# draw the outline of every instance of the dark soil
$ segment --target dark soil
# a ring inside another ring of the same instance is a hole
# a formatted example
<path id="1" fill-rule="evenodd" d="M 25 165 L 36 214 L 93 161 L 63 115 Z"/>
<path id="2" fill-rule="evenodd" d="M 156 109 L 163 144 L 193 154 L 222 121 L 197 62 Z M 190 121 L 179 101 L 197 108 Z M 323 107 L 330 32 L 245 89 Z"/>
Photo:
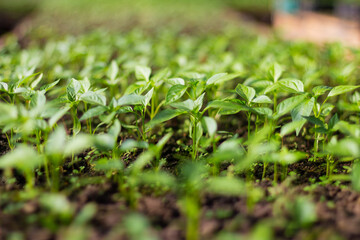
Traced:
<path id="1" fill-rule="evenodd" d="M 250 236 L 255 228 L 260 225 L 268 226 L 273 232 L 275 239 L 333 239 L 337 236 L 347 239 L 360 239 L 360 194 L 346 188 L 322 183 L 319 178 L 325 174 L 324 162 L 320 160 L 316 162 L 304 160 L 288 166 L 288 172 L 295 172 L 296 176 L 290 181 L 285 181 L 276 186 L 269 180 L 264 180 L 257 183 L 257 187 L 264 195 L 259 199 L 254 199 L 248 196 L 232 197 L 209 195 L 199 196 L 199 205 L 201 209 L 200 231 L 201 239 L 214 239 L 220 234 L 226 232 L 234 232 L 246 236 Z M 137 212 L 147 217 L 151 226 L 151 231 L 161 239 L 185 239 L 186 217 L 180 205 L 179 196 L 169 193 L 154 195 L 150 189 L 144 189 L 142 196 L 138 201 L 136 209 L 132 209 L 121 195 L 116 184 L 111 184 L 101 175 L 92 171 L 92 167 L 87 158 L 89 152 L 78 155 L 79 161 L 72 165 L 68 162 L 64 168 L 63 188 L 72 203 L 79 212 L 87 203 L 96 203 L 97 211 L 89 223 L 90 240 L 104 239 L 111 236 L 115 239 L 128 239 L 125 233 L 115 231 L 130 213 Z M 49 229 L 44 222 L 46 211 L 37 200 L 19 201 L 16 192 L 22 188 L 21 181 L 11 188 L 3 183 L 0 186 L 0 193 L 12 190 L 12 194 L 3 195 L 0 199 L 0 239 L 5 239 L 11 232 L 22 232 L 27 239 L 64 239 L 62 229 Z M 295 197 L 306 196 L 314 202 L 316 208 L 317 220 L 301 227 L 293 211 Z M 163 151 L 163 156 L 168 160 L 163 169 L 176 175 L 179 162 L 187 153 L 180 150 L 176 142 L 177 137 L 171 138 Z M 73 185 L 70 177 L 75 176 L 73 169 L 80 171 L 80 166 L 86 166 L 82 170 L 82 179 L 100 177 L 102 181 L 85 182 L 72 189 L 66 187 Z M 2 155 L 9 151 L 5 135 L 0 135 L 0 154 Z M 286 144 L 297 142 L 299 150 L 304 150 L 311 143 L 296 141 L 299 139 L 291 139 Z M 262 164 L 254 166 L 254 176 L 261 180 Z M 265 179 L 273 179 L 273 170 L 270 164 Z M 341 172 L 346 164 L 338 164 L 336 171 Z M 135 159 L 140 152 L 134 152 L 127 160 Z M 37 183 L 40 187 L 46 182 L 39 177 Z M 68 226 L 71 221 L 62 225 Z M 186 141 L 185 137 L 180 141 Z"/>
<path id="2" fill-rule="evenodd" d="M 212 239 L 221 232 L 228 231 L 246 235 L 251 234 L 252 229 L 260 224 L 268 225 L 274 230 L 273 234 L 278 239 L 333 239 L 337 236 L 347 239 L 360 239 L 360 194 L 335 186 L 319 186 L 310 192 L 303 192 L 303 186 L 294 188 L 279 185 L 274 188 L 268 180 L 260 183 L 259 187 L 264 190 L 265 194 L 264 198 L 250 206 L 247 197 L 228 197 L 212 195 L 201 196 L 201 212 L 200 229 L 201 239 Z M 122 224 L 124 217 L 132 212 L 123 200 L 116 198 L 116 188 L 108 184 L 103 185 L 90 185 L 70 198 L 78 210 L 87 203 L 92 202 L 97 203 L 97 212 L 90 222 L 91 232 L 91 239 L 104 239 L 112 235 L 116 239 L 127 239 L 123 233 L 117 233 L 113 230 Z M 184 228 L 186 224 L 186 219 L 179 206 L 177 197 L 171 193 L 160 197 L 145 196 L 140 199 L 136 211 L 148 217 L 152 227 L 152 231 L 161 239 L 175 240 L 185 239 Z M 61 239 L 61 230 L 58 236 L 42 227 L 40 222 L 28 224 L 35 214 L 41 215 L 41 208 L 36 200 L 25 203 L 19 208 L 17 214 L 0 213 L 1 224 L 0 239 L 4 239 L 11 232 L 17 231 L 25 233 L 26 239 Z M 299 228 L 294 227 L 296 220 L 291 210 L 291 203 L 296 194 L 297 198 L 301 195 L 310 196 L 316 203 L 317 220 L 313 224 Z M 274 191 L 279 195 L 276 199 L 271 197 Z M 288 201 L 281 202 L 281 197 Z M 275 209 L 282 209 L 281 213 Z"/>

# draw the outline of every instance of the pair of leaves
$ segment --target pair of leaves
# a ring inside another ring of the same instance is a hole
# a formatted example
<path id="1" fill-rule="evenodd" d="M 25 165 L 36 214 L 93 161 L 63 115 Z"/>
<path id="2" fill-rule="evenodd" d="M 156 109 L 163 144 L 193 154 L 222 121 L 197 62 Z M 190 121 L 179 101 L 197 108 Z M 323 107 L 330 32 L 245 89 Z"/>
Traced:
<path id="1" fill-rule="evenodd" d="M 265 104 L 271 104 L 272 102 L 272 101 L 269 97 L 265 95 L 261 95 L 255 98 L 256 94 L 256 92 L 254 88 L 242 84 L 238 84 L 235 90 L 237 94 L 247 102 L 247 105 L 250 105 L 250 103 Z"/>
<path id="2" fill-rule="evenodd" d="M 136 79 L 141 80 L 146 80 L 144 81 L 149 82 L 151 73 L 151 69 L 149 67 L 143 66 L 136 66 L 135 71 L 135 73 Z"/>
<path id="3" fill-rule="evenodd" d="M 326 86 L 317 86 L 312 89 L 312 91 L 315 97 L 325 94 L 328 91 L 330 91 L 327 97 L 332 97 L 340 95 L 354 90 L 360 87 L 360 86 L 346 85 L 341 85 L 334 87 L 334 88 Z"/>

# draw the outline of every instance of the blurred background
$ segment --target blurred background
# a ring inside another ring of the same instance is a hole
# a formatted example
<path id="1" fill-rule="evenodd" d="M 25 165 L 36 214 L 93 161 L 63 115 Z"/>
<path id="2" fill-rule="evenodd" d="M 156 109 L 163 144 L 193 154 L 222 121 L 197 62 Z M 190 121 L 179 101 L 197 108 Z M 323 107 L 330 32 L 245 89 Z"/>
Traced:
<path id="1" fill-rule="evenodd" d="M 159 28 L 168 27 L 177 28 L 182 31 L 189 32 L 216 31 L 229 26 L 250 26 L 254 29 L 259 29 L 263 33 L 273 29 L 286 39 L 304 40 L 316 42 L 338 41 L 351 46 L 360 46 L 360 0 L 354 0 L 180 0 L 75 0 L 0 0 L 0 35 L 12 31 L 22 36 L 29 35 L 44 37 L 66 33 L 75 34 L 100 29 L 105 29 L 111 31 L 126 31 L 136 27 L 146 30 L 155 31 Z"/>

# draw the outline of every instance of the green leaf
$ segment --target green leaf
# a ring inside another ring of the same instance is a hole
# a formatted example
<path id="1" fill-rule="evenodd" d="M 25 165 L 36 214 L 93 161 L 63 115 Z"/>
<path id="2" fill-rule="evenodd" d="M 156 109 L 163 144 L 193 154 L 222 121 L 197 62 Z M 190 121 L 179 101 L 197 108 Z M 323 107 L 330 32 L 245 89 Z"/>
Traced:
<path id="1" fill-rule="evenodd" d="M 202 122 L 198 122 L 196 126 L 195 125 L 196 129 L 196 134 L 195 139 L 196 137 L 195 141 L 198 142 L 199 142 L 199 141 L 203 134 L 203 129 L 201 123 Z M 193 135 L 192 130 L 193 132 L 193 127 L 194 126 L 190 125 L 190 135 L 191 139 Z"/>
<path id="2" fill-rule="evenodd" d="M 84 113 L 80 119 L 80 121 L 86 120 L 100 115 L 104 113 L 107 110 L 106 107 L 102 106 L 97 106 L 97 107 L 89 109 L 89 110 Z"/>
<path id="3" fill-rule="evenodd" d="M 121 125 L 119 120 L 117 119 L 116 119 L 113 124 L 110 128 L 108 132 L 108 134 L 112 136 L 115 140 L 117 139 L 121 131 Z"/>
<path id="4" fill-rule="evenodd" d="M 94 139 L 92 136 L 83 134 L 79 134 L 74 137 L 70 139 L 70 141 L 66 143 L 64 150 L 64 154 L 67 158 L 67 156 L 71 156 L 73 154 L 78 154 L 87 149 L 93 146 L 94 140 Z"/>
<path id="5" fill-rule="evenodd" d="M 304 87 L 303 82 L 297 79 L 283 79 L 278 82 L 281 88 L 288 92 L 293 93 L 305 92 L 304 91 Z"/>
<path id="6" fill-rule="evenodd" d="M 180 115 L 186 113 L 186 111 L 184 111 L 177 109 L 165 109 L 157 114 L 147 125 L 150 127 L 154 126 L 163 122 L 167 121 Z"/>
<path id="7" fill-rule="evenodd" d="M 39 84 L 43 77 L 43 73 L 41 73 L 30 85 L 31 89 L 33 89 Z"/>
<path id="8" fill-rule="evenodd" d="M 40 86 L 40 90 L 44 90 L 46 92 L 50 90 L 57 85 L 60 81 L 60 80 L 61 79 L 57 80 L 52 83 L 44 85 L 41 87 Z"/>
<path id="9" fill-rule="evenodd" d="M 110 78 L 111 82 L 114 82 L 119 72 L 119 68 L 118 65 L 114 59 L 111 63 L 111 64 L 107 72 L 107 76 Z"/>
<path id="10" fill-rule="evenodd" d="M 336 156 L 347 157 L 353 157 L 358 158 L 360 155 L 360 147 L 357 141 L 351 138 L 346 138 L 336 142 L 330 142 L 328 146 L 325 149 L 327 152 Z"/>
<path id="11" fill-rule="evenodd" d="M 176 187 L 176 179 L 171 175 L 165 172 L 161 171 L 156 172 L 152 171 L 146 171 L 141 174 L 142 177 L 138 179 L 139 183 L 150 185 L 161 186 L 170 188 L 172 187 Z"/>
<path id="12" fill-rule="evenodd" d="M 173 86 L 169 89 L 169 90 L 166 96 L 166 104 L 172 103 L 173 102 L 181 98 L 185 93 L 188 87 L 185 85 L 178 84 Z"/>
<path id="13" fill-rule="evenodd" d="M 248 111 L 249 109 L 247 106 L 238 104 L 233 102 L 221 100 L 215 100 L 210 102 L 209 102 L 207 106 L 206 105 L 206 109 L 213 108 L 219 109 L 227 111 L 233 111 L 237 112 L 244 111 Z"/>
<path id="14" fill-rule="evenodd" d="M 149 147 L 147 142 L 139 142 L 135 140 L 131 139 L 126 139 L 121 145 L 120 150 L 123 152 L 129 151 L 134 149 L 137 148 L 145 149 Z"/>
<path id="15" fill-rule="evenodd" d="M 358 124 L 350 124 L 349 122 L 343 121 L 338 121 L 333 128 L 334 132 L 335 131 L 339 130 L 340 131 L 346 135 L 356 137 L 354 138 L 359 138 L 360 136 L 360 128 Z"/>
<path id="16" fill-rule="evenodd" d="M 239 179 L 235 178 L 227 177 L 213 177 L 208 180 L 207 179 L 206 191 L 211 193 L 224 195 L 229 196 L 237 196 L 242 195 L 246 193 L 246 187 L 244 182 Z"/>
<path id="17" fill-rule="evenodd" d="M 215 120 L 211 117 L 208 117 L 206 116 L 202 118 L 202 122 L 205 129 L 208 133 L 211 138 L 213 138 L 217 130 L 217 124 Z"/>
<path id="18" fill-rule="evenodd" d="M 246 86 L 242 84 L 238 84 L 235 90 L 240 97 L 241 97 L 249 103 L 253 100 L 256 94 L 256 92 L 254 88 Z"/>
<path id="19" fill-rule="evenodd" d="M 44 92 L 40 92 L 38 91 L 32 96 L 30 104 L 31 108 L 37 108 L 44 109 L 46 102 L 46 98 Z"/>
<path id="20" fill-rule="evenodd" d="M 211 77 L 207 80 L 206 85 L 210 85 L 215 83 L 219 80 L 229 74 L 227 73 L 219 73 L 217 74 L 216 74 Z"/>
<path id="21" fill-rule="evenodd" d="M 171 85 L 185 85 L 185 83 L 184 79 L 180 78 L 169 78 L 171 79 L 167 79 L 166 82 L 167 83 Z"/>
<path id="22" fill-rule="evenodd" d="M 83 207 L 79 213 L 78 212 L 72 223 L 73 226 L 77 226 L 75 228 L 76 230 L 78 226 L 80 229 L 84 226 L 89 222 L 90 222 L 97 212 L 97 205 L 94 203 L 88 203 Z M 71 233 L 72 236 L 76 235 Z M 86 231 L 85 229 L 84 232 Z M 77 236 L 79 236 L 78 234 Z"/>
<path id="23" fill-rule="evenodd" d="M 70 110 L 70 106 L 66 106 L 63 108 L 58 110 L 49 120 L 49 126 L 52 127 L 53 127 L 56 122 L 60 119 Z"/>
<path id="24" fill-rule="evenodd" d="M 150 164 L 151 161 L 154 157 L 153 153 L 151 151 L 148 151 L 141 153 L 135 161 L 131 166 L 131 175 L 139 177 L 138 176 L 139 172 L 141 172 L 141 171 L 146 165 Z"/>
<path id="25" fill-rule="evenodd" d="M 142 105 L 144 101 L 145 97 L 140 95 L 134 94 L 128 94 L 130 95 L 125 95 L 118 100 L 118 106 L 131 105 Z"/>
<path id="26" fill-rule="evenodd" d="M 351 174 L 351 180 L 352 186 L 356 191 L 360 192 L 360 163 L 357 161 L 355 161 L 353 165 L 352 171 Z"/>
<path id="27" fill-rule="evenodd" d="M 171 72 L 169 68 L 165 68 L 161 70 L 156 73 L 151 79 L 154 83 L 158 83 L 159 81 L 164 80 L 171 74 Z"/>
<path id="28" fill-rule="evenodd" d="M 329 103 L 325 103 L 325 105 L 324 103 L 321 109 L 321 115 L 324 117 L 330 114 L 332 110 L 333 110 L 335 106 Z"/>
<path id="29" fill-rule="evenodd" d="M 52 216 L 54 216 L 54 215 L 59 217 L 63 220 L 69 221 L 74 213 L 75 209 L 68 200 L 65 195 L 63 195 L 59 193 L 45 193 L 43 194 L 42 194 L 39 200 L 39 202 L 43 208 L 47 209 L 48 213 L 49 211 Z"/>
<path id="30" fill-rule="evenodd" d="M 133 109 L 129 106 L 125 106 L 120 108 L 115 112 L 118 114 L 126 113 L 133 112 Z"/>
<path id="31" fill-rule="evenodd" d="M 72 79 L 68 85 L 66 89 L 67 94 L 69 101 L 73 102 L 77 100 L 77 95 L 82 87 L 80 82 L 78 80 L 74 79 Z"/>
<path id="32" fill-rule="evenodd" d="M 186 100 L 182 102 L 171 103 L 170 106 L 171 106 L 180 110 L 186 111 L 188 112 L 192 111 L 195 107 L 195 104 L 193 100 L 189 99 Z"/>
<path id="33" fill-rule="evenodd" d="M 314 116 L 303 116 L 306 120 L 315 125 L 317 125 L 323 127 L 324 127 L 324 123 L 318 118 L 317 118 Z"/>
<path id="34" fill-rule="evenodd" d="M 282 67 L 277 63 L 275 63 L 269 70 L 269 75 L 271 80 L 275 83 L 279 80 L 283 72 Z"/>
<path id="35" fill-rule="evenodd" d="M 154 88 L 151 88 L 148 92 L 144 97 L 143 102 L 142 102 L 144 107 L 148 106 L 149 103 L 152 97 L 154 92 Z"/>
<path id="36" fill-rule="evenodd" d="M 174 133 L 169 132 L 171 133 L 168 133 L 163 137 L 160 139 L 156 145 L 158 152 L 158 154 L 161 154 L 161 152 L 166 143 L 169 141 L 173 134 Z"/>
<path id="37" fill-rule="evenodd" d="M 269 85 L 265 88 L 264 93 L 265 94 L 267 94 L 278 89 L 280 86 L 278 83 L 274 83 L 274 84 Z"/>
<path id="38" fill-rule="evenodd" d="M 307 116 L 306 117 L 310 116 L 313 110 L 313 108 L 315 104 L 315 99 L 313 96 L 311 99 L 307 99 L 301 103 L 291 111 L 291 115 L 293 123 L 294 122 L 301 122 L 302 124 L 303 125 L 300 124 L 296 129 L 296 135 L 298 135 L 301 129 L 306 122 L 306 118 L 305 120 L 303 116 Z"/>
<path id="39" fill-rule="evenodd" d="M 97 161 L 93 162 L 94 166 L 94 169 L 97 171 L 113 171 L 115 170 L 120 171 L 118 170 L 123 170 L 124 166 L 124 165 L 120 160 L 116 159 L 113 159 L 103 158 Z"/>
<path id="40" fill-rule="evenodd" d="M 87 103 L 96 105 L 100 105 L 105 106 L 106 104 L 106 98 L 105 96 L 95 92 L 92 91 L 88 91 L 86 92 L 80 96 L 80 100 L 81 100 Z"/>
<path id="41" fill-rule="evenodd" d="M 338 114 L 336 112 L 335 115 L 329 120 L 328 129 L 333 129 L 335 125 L 339 122 Z"/>
<path id="42" fill-rule="evenodd" d="M 271 99 L 267 96 L 265 95 L 261 95 L 252 100 L 252 103 L 263 104 L 269 104 L 273 103 Z"/>
<path id="43" fill-rule="evenodd" d="M 66 136 L 67 138 L 66 132 L 63 126 L 59 126 L 51 133 L 46 143 L 46 145 L 45 149 L 47 154 L 52 155 L 62 155 L 63 153 L 66 141 Z"/>
<path id="44" fill-rule="evenodd" d="M 263 107 L 260 107 L 256 108 L 249 108 L 249 112 L 250 111 L 258 115 L 264 115 L 268 117 L 271 117 L 273 113 L 273 111 L 269 108 Z"/>
<path id="45" fill-rule="evenodd" d="M 86 76 L 84 79 L 79 81 L 81 85 L 81 91 L 79 92 L 83 93 L 86 93 L 90 90 L 91 86 L 91 84 L 88 78 Z"/>
<path id="46" fill-rule="evenodd" d="M 34 168 L 39 166 L 43 161 L 44 159 L 36 153 L 34 149 L 31 147 L 24 145 L 20 145 L 11 152 L 8 153 L 1 157 L 0 158 L 0 168 L 3 169 L 12 168 L 16 168 L 24 172 L 34 171 L 33 170 Z"/>
<path id="47" fill-rule="evenodd" d="M 298 227 L 305 228 L 311 226 L 317 221 L 317 216 L 316 205 L 307 197 L 300 197 L 295 199 L 293 210 L 294 219 Z"/>
<path id="48" fill-rule="evenodd" d="M 352 91 L 360 87 L 360 86 L 343 85 L 342 85 L 334 87 L 330 92 L 329 91 L 328 97 L 332 97 L 335 96 L 348 92 Z"/>
<path id="49" fill-rule="evenodd" d="M 0 82 L 0 91 L 8 92 L 8 84 L 4 82 Z"/>
<path id="50" fill-rule="evenodd" d="M 326 92 L 331 90 L 332 88 L 333 87 L 323 86 L 317 86 L 313 88 L 312 91 L 315 97 L 320 96 L 326 93 Z"/>
<path id="51" fill-rule="evenodd" d="M 277 107 L 277 111 L 275 114 L 274 118 L 276 118 L 276 119 L 288 113 L 300 104 L 306 98 L 306 94 L 302 94 L 292 97 L 288 98 L 281 102 Z"/>
<path id="52" fill-rule="evenodd" d="M 281 128 L 280 135 L 281 137 L 285 137 L 284 136 L 289 134 L 296 130 L 297 132 L 299 128 L 300 130 L 304 124 L 304 122 L 302 121 L 293 121 L 291 122 L 286 124 Z M 306 120 L 305 121 L 306 123 Z"/>
<path id="53" fill-rule="evenodd" d="M 220 163 L 221 162 L 225 161 L 229 161 L 233 159 L 238 159 L 242 158 L 244 154 L 244 150 L 237 139 L 229 139 L 222 143 L 221 143 L 218 149 L 213 155 L 211 158 L 211 161 Z"/>
<path id="54" fill-rule="evenodd" d="M 205 95 L 205 93 L 201 94 L 194 102 L 194 108 L 198 109 L 197 110 L 197 111 L 201 111 L 200 110 L 202 107 Z"/>
<path id="55" fill-rule="evenodd" d="M 146 80 L 144 81 L 148 82 L 150 77 L 151 71 L 152 70 L 148 67 L 144 66 L 136 66 L 135 71 L 136 79 L 141 80 Z"/>
<path id="56" fill-rule="evenodd" d="M 218 73 L 220 74 L 216 74 L 209 79 L 207 80 L 206 85 L 210 85 L 215 84 L 213 85 L 218 85 L 227 81 L 233 80 L 234 79 L 241 75 L 240 73 L 226 74 L 228 73 Z"/>

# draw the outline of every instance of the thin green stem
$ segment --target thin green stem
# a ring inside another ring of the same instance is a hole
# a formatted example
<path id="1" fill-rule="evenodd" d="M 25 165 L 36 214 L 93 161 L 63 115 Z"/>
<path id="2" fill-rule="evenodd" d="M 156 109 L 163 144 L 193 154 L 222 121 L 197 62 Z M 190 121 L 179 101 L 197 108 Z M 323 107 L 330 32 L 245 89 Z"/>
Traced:
<path id="1" fill-rule="evenodd" d="M 261 177 L 262 181 L 264 179 L 266 175 L 266 171 L 268 164 L 269 163 L 265 162 L 264 161 L 263 166 L 262 179 Z"/>
<path id="2" fill-rule="evenodd" d="M 198 142 L 197 144 L 197 127 L 198 121 L 197 117 L 194 117 L 193 124 L 192 134 L 193 146 L 192 151 L 193 149 L 192 154 L 192 160 L 195 161 L 197 157 L 197 150 L 198 152 L 197 146 Z"/>
<path id="3" fill-rule="evenodd" d="M 247 131 L 248 129 L 248 136 L 247 134 L 248 138 L 249 139 L 251 131 L 251 114 L 249 111 L 247 114 L 248 126 Z"/>
<path id="4" fill-rule="evenodd" d="M 277 183 L 278 179 L 278 165 L 276 161 L 274 164 L 274 183 Z"/>

